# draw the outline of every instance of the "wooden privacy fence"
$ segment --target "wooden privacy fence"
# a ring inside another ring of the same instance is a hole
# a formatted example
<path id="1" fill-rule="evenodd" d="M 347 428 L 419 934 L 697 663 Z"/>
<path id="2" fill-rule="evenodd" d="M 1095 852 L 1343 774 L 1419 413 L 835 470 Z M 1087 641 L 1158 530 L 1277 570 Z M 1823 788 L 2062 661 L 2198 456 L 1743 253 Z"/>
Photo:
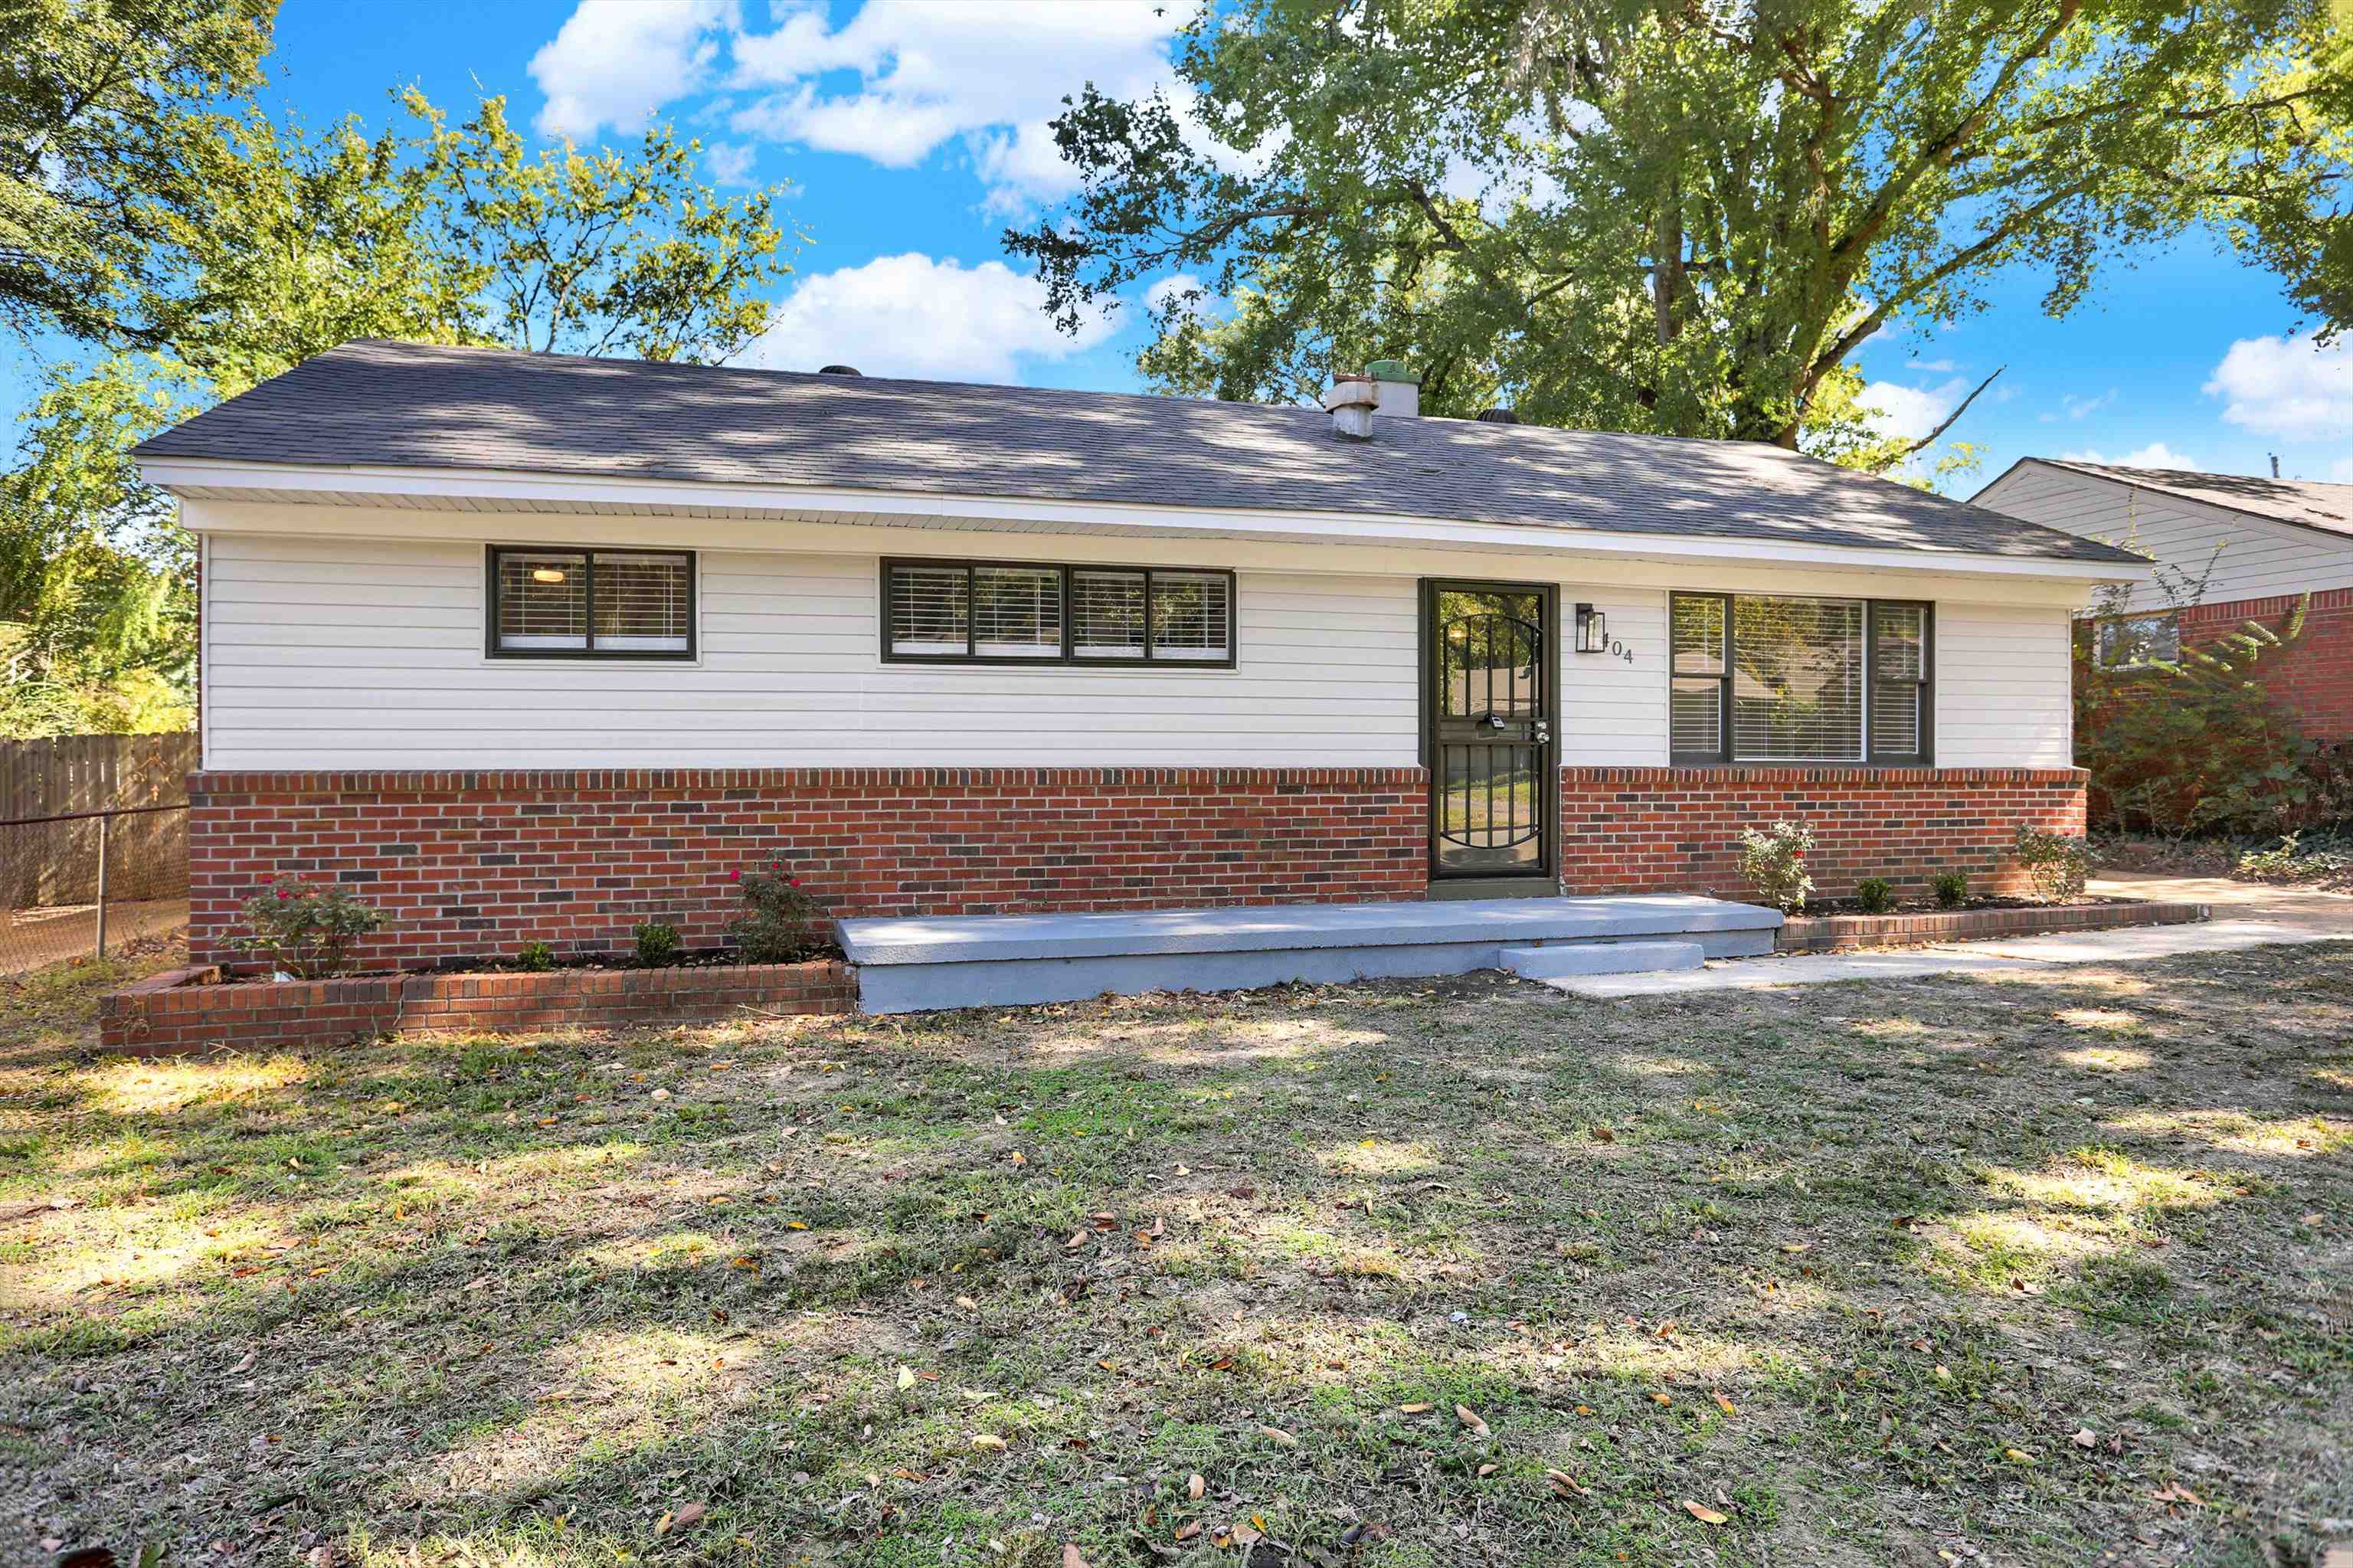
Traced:
<path id="1" fill-rule="evenodd" d="M 0 741 L 0 821 L 176 803 L 185 800 L 185 777 L 198 766 L 198 736 L 192 733 L 148 736 L 74 736 L 35 740 Z M 20 909 L 91 903 L 99 893 L 98 820 L 90 819 L 0 828 L 0 907 Z M 120 816 L 109 827 L 107 894 L 111 900 L 184 897 L 187 886 L 186 812 L 165 811 Z"/>

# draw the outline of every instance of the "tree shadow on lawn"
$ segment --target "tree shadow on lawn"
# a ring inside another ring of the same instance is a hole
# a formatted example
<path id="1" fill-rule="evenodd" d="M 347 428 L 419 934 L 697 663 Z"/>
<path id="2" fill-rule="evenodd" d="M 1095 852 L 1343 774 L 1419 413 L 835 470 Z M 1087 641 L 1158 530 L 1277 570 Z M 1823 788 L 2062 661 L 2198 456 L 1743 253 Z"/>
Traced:
<path id="1" fill-rule="evenodd" d="M 365 1561 L 1055 1562 L 1070 1539 L 1094 1563 L 1230 1559 L 1239 1531 L 1337 1561 L 1679 1563 L 1701 1558 L 1931 1563 L 1966 1544 L 2009 1562 L 2255 1542 L 2343 1474 L 2276 1469 L 2345 1417 L 2353 1338 L 2337 1294 L 2353 1207 L 2343 1065 L 2353 998 L 2347 950 L 2307 948 L 2001 984 L 1957 980 L 1603 1006 L 1392 985 L 585 1040 L 559 1035 L 171 1064 L 16 1062 L 39 1125 L 9 1152 L 0 1198 L 80 1197 L 16 1228 L 4 1406 L 44 1490 L 31 1518 L 73 1540 L 164 1539 L 226 1563 L 273 1561 L 331 1539 Z"/>

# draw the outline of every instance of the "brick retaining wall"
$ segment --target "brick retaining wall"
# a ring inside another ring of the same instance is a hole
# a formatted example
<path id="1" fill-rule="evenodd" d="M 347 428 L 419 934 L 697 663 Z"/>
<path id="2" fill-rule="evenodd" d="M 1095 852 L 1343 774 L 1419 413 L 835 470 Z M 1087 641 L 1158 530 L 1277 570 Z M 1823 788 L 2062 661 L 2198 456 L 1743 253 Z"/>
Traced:
<path id="1" fill-rule="evenodd" d="M 1784 952 L 1830 952 L 2067 931 L 2104 930 L 2135 926 L 2192 923 L 2209 919 L 2209 907 L 2192 903 L 2138 901 L 2104 904 L 2014 907 L 1947 911 L 1916 911 L 1877 916 L 1856 914 L 1791 916 L 1776 934 L 1777 950 Z"/>
<path id="2" fill-rule="evenodd" d="M 217 966 L 196 966 L 154 975 L 101 999 L 100 1019 L 101 1049 L 143 1054 L 174 1054 L 227 1047 L 254 1050 L 345 1044 L 354 1040 L 443 1033 L 659 1025 L 722 1022 L 750 1007 L 765 1013 L 826 1014 L 852 1012 L 856 1001 L 855 973 L 843 962 L 828 959 L 798 964 L 690 967 L 650 969 L 565 969 L 541 973 L 389 974 L 311 981 L 217 983 Z"/>

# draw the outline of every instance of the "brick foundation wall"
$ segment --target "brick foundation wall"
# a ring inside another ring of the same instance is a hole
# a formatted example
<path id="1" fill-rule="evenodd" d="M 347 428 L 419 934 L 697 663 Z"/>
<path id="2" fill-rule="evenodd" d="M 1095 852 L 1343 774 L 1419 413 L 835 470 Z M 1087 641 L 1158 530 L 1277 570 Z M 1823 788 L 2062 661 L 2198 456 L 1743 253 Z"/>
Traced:
<path id="1" fill-rule="evenodd" d="M 850 968 L 836 959 L 805 963 L 617 970 L 577 969 L 545 973 L 380 975 L 313 981 L 216 984 L 217 967 L 178 969 L 148 978 L 100 1001 L 100 1048 L 142 1054 L 177 1054 L 221 1048 L 277 1049 L 341 1045 L 356 1039 L 446 1033 L 686 1024 L 725 1021 L 751 1007 L 762 1014 L 839 1014 L 855 1011 L 856 981 Z"/>
<path id="2" fill-rule="evenodd" d="M 278 874 L 343 882 L 391 918 L 355 956 L 364 966 L 510 955 L 525 940 L 548 940 L 562 953 L 619 951 L 638 921 L 662 918 L 679 926 L 689 948 L 715 946 L 737 906 L 726 873 L 775 853 L 786 856 L 828 916 L 999 913 L 1419 898 L 1426 890 L 1427 779 L 1420 768 L 744 769 L 477 772 L 201 772 L 190 776 L 191 961 L 230 962 L 243 900 Z"/>
<path id="3" fill-rule="evenodd" d="M 1820 896 L 1843 898 L 1863 876 L 1884 876 L 1901 894 L 1924 893 L 1936 872 L 1955 868 L 1966 871 L 1978 894 L 2021 894 L 2031 890 L 2010 851 L 2020 825 L 2080 835 L 2084 830 L 2084 774 L 2074 768 L 1883 768 L 1735 767 L 1698 768 L 1619 767 L 1564 768 L 1562 779 L 1563 885 L 1567 892 L 1685 891 L 1746 900 L 1754 895 L 1738 875 L 1736 842 L 1742 829 L 1784 820 L 1810 822 L 1817 836 L 1809 864 Z"/>
<path id="4" fill-rule="evenodd" d="M 2353 741 L 2353 589 L 2333 589 L 2312 594 L 2302 638 L 2289 649 L 2269 652 L 2253 667 L 2257 680 L 2295 716 L 2308 737 L 2326 742 Z M 2193 644 L 2207 642 L 2233 631 L 2251 620 L 2276 631 L 2295 608 L 2296 597 L 2286 596 L 2193 606 L 2180 613 L 2183 640 Z"/>

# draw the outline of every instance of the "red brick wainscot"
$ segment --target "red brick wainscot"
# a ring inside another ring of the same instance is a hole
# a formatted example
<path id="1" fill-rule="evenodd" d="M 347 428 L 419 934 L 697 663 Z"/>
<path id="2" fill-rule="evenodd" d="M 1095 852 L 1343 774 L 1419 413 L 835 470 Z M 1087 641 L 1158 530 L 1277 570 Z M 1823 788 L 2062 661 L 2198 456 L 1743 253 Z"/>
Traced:
<path id="1" fill-rule="evenodd" d="M 1925 893 L 1936 872 L 1957 868 L 1968 874 L 1975 894 L 2015 895 L 2032 891 L 2012 852 L 2021 825 L 2077 836 L 2084 831 L 2085 773 L 2076 768 L 1734 767 L 1568 767 L 1562 773 L 1563 885 L 1566 892 L 1685 891 L 1746 900 L 1755 897 L 1736 871 L 1740 831 L 1785 820 L 1811 824 L 1816 837 L 1809 865 L 1820 898 L 1846 898 L 1862 877 L 1883 876 L 1901 895 Z"/>
<path id="2" fill-rule="evenodd" d="M 856 1008 L 856 981 L 850 968 L 838 959 L 793 964 L 704 966 L 643 969 L 575 969 L 536 973 L 427 973 L 370 975 L 320 980 L 223 982 L 218 966 L 198 966 L 153 975 L 102 999 L 100 1012 L 101 1050 L 164 1056 L 227 1047 L 251 1050 L 342 1045 L 358 1040 L 449 1033 L 713 1022 L 750 1015 L 848 1013 Z"/>
<path id="3" fill-rule="evenodd" d="M 738 906 L 725 874 L 770 854 L 784 854 L 827 916 L 972 914 L 1412 899 L 1426 893 L 1427 775 L 1419 768 L 1089 768 L 557 770 L 503 772 L 199 772 L 189 778 L 190 951 L 195 963 L 232 962 L 243 901 L 280 874 L 342 883 L 390 917 L 354 954 L 363 968 L 508 956 L 527 940 L 547 940 L 564 956 L 622 950 L 638 921 L 670 920 L 691 949 L 714 948 Z"/>

